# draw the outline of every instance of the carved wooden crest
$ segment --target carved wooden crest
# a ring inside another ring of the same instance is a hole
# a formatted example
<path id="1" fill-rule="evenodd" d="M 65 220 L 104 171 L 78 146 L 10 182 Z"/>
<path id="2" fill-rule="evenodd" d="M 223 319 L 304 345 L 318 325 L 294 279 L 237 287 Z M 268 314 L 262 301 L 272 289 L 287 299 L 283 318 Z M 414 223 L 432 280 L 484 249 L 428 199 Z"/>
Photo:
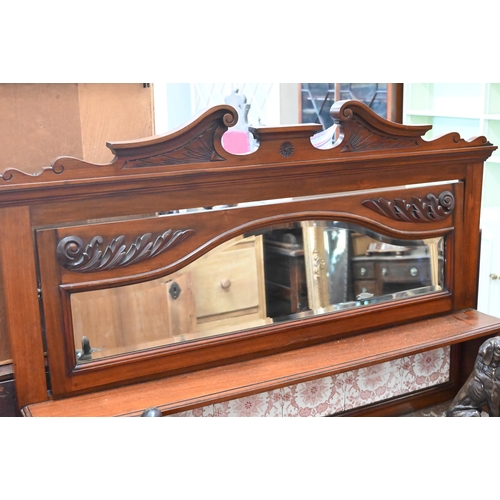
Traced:
<path id="1" fill-rule="evenodd" d="M 444 152 L 465 148 L 474 148 L 480 161 L 488 157 L 495 148 L 482 136 L 466 141 L 454 132 L 430 141 L 424 140 L 422 136 L 430 129 L 432 125 L 403 125 L 385 120 L 363 103 L 356 101 L 336 101 L 330 111 L 340 134 L 331 148 L 317 149 L 312 146 L 311 137 L 318 133 L 321 126 L 317 124 L 300 124 L 278 127 L 265 127 L 251 128 L 252 134 L 259 140 L 258 150 L 246 155 L 232 155 L 225 150 L 222 144 L 222 135 L 239 121 L 237 111 L 227 104 L 216 106 L 202 113 L 186 126 L 167 134 L 133 141 L 106 143 L 116 155 L 111 163 L 106 165 L 91 164 L 79 159 L 68 157 L 59 158 L 36 174 L 28 174 L 16 169 L 7 170 L 0 175 L 0 188 L 4 185 L 24 185 L 35 192 L 43 184 L 52 183 L 52 188 L 60 191 L 73 190 L 78 185 L 85 192 L 88 179 L 100 179 L 103 186 L 112 185 L 111 190 L 119 190 L 115 180 L 125 180 L 137 174 L 136 169 L 148 170 L 151 175 L 193 172 L 200 170 L 212 172 L 221 169 L 248 167 L 252 168 L 257 160 L 259 164 L 273 166 L 285 162 L 301 161 L 302 156 L 313 160 L 333 160 L 350 154 L 371 153 L 375 156 L 399 149 L 406 149 L 413 153 L 439 150 Z M 23 196 L 27 197 L 29 191 L 23 191 Z"/>

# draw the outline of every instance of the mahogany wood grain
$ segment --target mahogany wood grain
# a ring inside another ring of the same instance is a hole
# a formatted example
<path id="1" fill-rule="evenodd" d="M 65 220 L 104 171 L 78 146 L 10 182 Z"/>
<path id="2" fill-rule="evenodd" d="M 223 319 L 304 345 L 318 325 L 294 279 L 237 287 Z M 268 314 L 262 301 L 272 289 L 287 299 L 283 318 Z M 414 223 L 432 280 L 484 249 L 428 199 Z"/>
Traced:
<path id="1" fill-rule="evenodd" d="M 4 297 L 4 289 L 3 280 L 0 274 L 0 333 L 0 354 L 0 367 L 5 364 L 11 363 L 11 354 L 10 347 L 9 338 L 7 333 L 8 329 L 6 322 L 6 307 Z"/>
<path id="2" fill-rule="evenodd" d="M 0 208 L 0 260 L 2 268 L 2 277 L 4 281 L 4 292 L 6 311 L 6 321 L 8 329 L 15 376 L 21 383 L 16 384 L 18 402 L 20 406 L 35 401 L 43 401 L 47 399 L 47 390 L 45 376 L 44 348 L 42 338 L 42 329 L 37 289 L 37 276 L 35 266 L 36 261 L 29 216 L 29 209 L 25 207 Z M 12 237 L 20 234 L 24 237 L 16 237 L 12 245 Z"/>
<path id="3" fill-rule="evenodd" d="M 24 412 L 27 416 L 138 416 L 148 407 L 158 407 L 164 415 L 241 397 L 380 363 L 432 349 L 454 344 L 486 335 L 494 335 L 500 331 L 500 319 L 483 314 L 472 309 L 396 327 L 379 330 L 313 346 L 277 354 L 139 384 L 59 400 L 55 400 L 27 406 Z"/>
<path id="4" fill-rule="evenodd" d="M 470 229 L 472 228 L 478 228 L 480 223 L 481 202 L 481 198 L 479 194 L 482 190 L 483 178 L 483 170 L 479 164 L 469 164 L 467 176 L 468 181 L 465 187 L 465 207 L 467 207 L 464 213 L 464 236 L 462 241 L 465 246 L 460 249 L 461 254 L 466 256 L 467 260 L 467 264 L 463 270 L 458 271 L 466 284 L 461 290 L 465 292 L 464 302 L 469 307 L 476 307 L 477 303 L 478 289 L 478 281 L 480 254 L 480 231 Z"/>
<path id="5" fill-rule="evenodd" d="M 71 342 L 71 329 L 67 326 L 65 335 L 66 355 L 62 358 L 60 344 L 60 336 L 53 336 L 53 340 L 49 343 L 49 351 L 60 354 L 51 361 L 52 384 L 53 393 L 59 397 L 74 393 L 123 384 L 123 381 L 139 381 L 169 374 L 174 374 L 232 362 L 239 359 L 249 359 L 275 352 L 295 349 L 306 345 L 317 344 L 333 337 L 353 334 L 394 323 L 399 323 L 450 311 L 451 302 L 449 294 L 445 293 L 437 297 L 429 296 L 416 302 L 411 298 L 399 304 L 374 306 L 356 315 L 339 313 L 331 316 L 318 316 L 305 323 L 299 320 L 288 323 L 273 324 L 218 337 L 202 339 L 194 343 L 182 343 L 178 345 L 160 347 L 137 353 L 126 354 L 116 358 L 112 357 L 76 366 L 74 359 L 74 346 Z M 50 322 L 46 325 L 51 328 L 55 323 Z M 56 321 L 61 319 L 55 316 Z"/>

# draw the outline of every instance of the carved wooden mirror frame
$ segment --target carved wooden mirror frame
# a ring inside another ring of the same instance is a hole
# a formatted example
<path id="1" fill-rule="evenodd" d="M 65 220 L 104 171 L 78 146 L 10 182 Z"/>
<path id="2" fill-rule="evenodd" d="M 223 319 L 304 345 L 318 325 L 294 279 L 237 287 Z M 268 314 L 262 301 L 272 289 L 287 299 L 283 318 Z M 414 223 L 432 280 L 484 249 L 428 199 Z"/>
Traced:
<path id="1" fill-rule="evenodd" d="M 254 129 L 259 149 L 249 155 L 231 155 L 222 148 L 221 136 L 237 119 L 234 108 L 219 105 L 198 117 L 189 126 L 167 135 L 133 142 L 108 144 L 116 155 L 109 165 L 93 165 L 74 158 L 60 158 L 35 177 L 13 170 L 5 172 L 0 182 L 2 234 L 0 256 L 6 288 L 6 306 L 16 311 L 8 319 L 20 405 L 47 400 L 44 351 L 47 355 L 52 395 L 59 397 L 164 376 L 297 348 L 339 337 L 475 306 L 479 240 L 479 220 L 483 163 L 495 148 L 483 136 L 467 142 L 454 133 L 426 142 L 421 136 L 431 127 L 400 125 L 386 121 L 357 101 L 336 102 L 331 112 L 341 134 L 331 149 L 318 150 L 311 143 L 311 137 L 322 128 L 318 124 Z M 140 281 L 148 277 L 175 270 L 232 237 L 273 223 L 317 219 L 350 221 L 392 237 L 425 239 L 442 236 L 446 238 L 446 290 L 428 296 L 351 311 L 258 328 L 186 344 L 162 347 L 77 366 L 70 334 L 69 294 L 75 291 Z M 146 215 L 221 205 L 231 206 L 216 217 L 209 211 L 171 215 L 165 219 Z M 235 205 L 288 198 L 287 202 L 231 207 Z M 94 250 L 108 248 L 105 258 Z M 114 251 L 123 242 L 126 253 Z M 83 250 L 89 255 L 80 262 Z"/>

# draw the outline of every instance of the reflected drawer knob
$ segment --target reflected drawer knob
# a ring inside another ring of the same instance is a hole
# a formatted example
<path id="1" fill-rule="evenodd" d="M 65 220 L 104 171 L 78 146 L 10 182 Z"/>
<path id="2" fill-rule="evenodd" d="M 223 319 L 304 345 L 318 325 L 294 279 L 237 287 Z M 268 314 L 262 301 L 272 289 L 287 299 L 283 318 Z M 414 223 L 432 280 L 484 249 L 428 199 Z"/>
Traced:
<path id="1" fill-rule="evenodd" d="M 361 276 L 365 276 L 367 273 L 367 269 L 363 267 L 361 267 L 360 270 L 360 274 Z"/>
<path id="2" fill-rule="evenodd" d="M 221 281 L 221 287 L 226 290 L 230 288 L 231 284 L 231 280 L 227 279 L 225 279 Z"/>
<path id="3" fill-rule="evenodd" d="M 489 275 L 490 279 L 493 280 L 497 280 L 499 278 L 497 274 L 493 273 Z"/>
<path id="4" fill-rule="evenodd" d="M 410 269 L 410 273 L 412 277 L 414 277 L 418 275 L 418 269 L 415 267 L 413 267 Z"/>
<path id="5" fill-rule="evenodd" d="M 386 269 L 385 267 L 381 269 L 382 276 L 386 276 L 388 273 L 387 267 Z"/>

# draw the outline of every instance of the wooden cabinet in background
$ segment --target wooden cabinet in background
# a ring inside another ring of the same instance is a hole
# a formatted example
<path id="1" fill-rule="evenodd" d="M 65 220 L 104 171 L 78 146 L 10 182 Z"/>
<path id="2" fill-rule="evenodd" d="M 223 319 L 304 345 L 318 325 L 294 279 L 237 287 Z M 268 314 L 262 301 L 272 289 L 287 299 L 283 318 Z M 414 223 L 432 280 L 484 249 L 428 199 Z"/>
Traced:
<path id="1" fill-rule="evenodd" d="M 35 173 L 48 166 L 57 156 L 66 155 L 80 158 L 92 163 L 110 163 L 115 155 L 106 146 L 107 141 L 131 140 L 141 137 L 154 135 L 153 103 L 152 88 L 142 83 L 99 84 L 95 83 L 27 84 L 12 84 L 0 84 L 0 134 L 2 146 L 2 156 L 0 160 L 0 172 L 14 168 L 31 173 Z"/>
<path id="2" fill-rule="evenodd" d="M 430 259 L 428 253 L 416 250 L 405 255 L 382 255 L 360 256 L 353 258 L 352 265 L 354 284 L 354 292 L 356 297 L 363 293 L 379 295 L 396 292 L 400 290 L 400 285 L 404 283 L 409 289 L 432 285 Z"/>

